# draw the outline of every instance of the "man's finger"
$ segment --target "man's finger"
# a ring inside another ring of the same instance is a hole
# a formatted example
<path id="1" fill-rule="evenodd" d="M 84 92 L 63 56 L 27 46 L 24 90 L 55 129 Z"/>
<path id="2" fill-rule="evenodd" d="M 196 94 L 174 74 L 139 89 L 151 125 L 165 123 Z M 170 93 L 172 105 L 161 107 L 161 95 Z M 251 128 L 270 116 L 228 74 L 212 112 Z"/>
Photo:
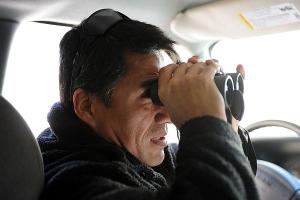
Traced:
<path id="1" fill-rule="evenodd" d="M 194 64 L 188 68 L 187 73 L 195 74 L 199 74 L 204 68 L 206 65 L 204 62 L 199 62 L 196 64 Z"/>
<path id="2" fill-rule="evenodd" d="M 187 71 L 192 64 L 193 63 L 184 63 L 180 64 L 176 70 L 174 72 L 173 76 L 180 76 L 185 75 Z"/>
<path id="3" fill-rule="evenodd" d="M 236 71 L 240 73 L 245 80 L 245 70 L 242 64 L 238 64 L 236 70 Z"/>
<path id="4" fill-rule="evenodd" d="M 220 71 L 220 66 L 212 60 L 206 60 L 205 63 L 207 66 L 204 68 L 203 73 L 204 73 L 208 76 L 212 78 L 213 78 L 218 71 Z"/>
<path id="5" fill-rule="evenodd" d="M 206 65 L 212 65 L 218 73 L 219 70 L 220 72 L 220 65 L 216 62 L 213 61 L 215 60 L 207 60 L 205 61 Z"/>
<path id="6" fill-rule="evenodd" d="M 189 63 L 196 64 L 198 62 L 200 62 L 200 60 L 198 56 L 194 56 L 190 58 L 189 58 L 187 62 Z"/>
<path id="7" fill-rule="evenodd" d="M 179 66 L 175 64 L 172 64 L 168 65 L 164 67 L 159 70 L 159 85 L 166 85 L 173 76 L 173 75 L 175 71 L 178 67 Z"/>

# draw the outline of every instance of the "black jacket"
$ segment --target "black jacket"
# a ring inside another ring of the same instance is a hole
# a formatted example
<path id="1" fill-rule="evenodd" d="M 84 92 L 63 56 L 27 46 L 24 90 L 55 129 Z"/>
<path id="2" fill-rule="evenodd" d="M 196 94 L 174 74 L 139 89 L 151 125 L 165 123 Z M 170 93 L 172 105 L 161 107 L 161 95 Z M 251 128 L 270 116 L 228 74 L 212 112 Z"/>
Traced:
<path id="1" fill-rule="evenodd" d="M 254 177 L 247 159 L 243 152 L 240 138 L 226 122 L 213 117 L 206 117 L 191 119 L 180 128 L 181 135 L 176 162 L 174 152 L 169 148 L 165 149 L 165 160 L 160 166 L 153 168 L 143 165 L 135 157 L 125 150 L 95 135 L 89 127 L 62 108 L 61 104 L 55 104 L 51 110 L 48 117 L 50 128 L 45 130 L 38 138 L 44 160 L 46 181 L 42 199 L 56 199 L 114 200 L 159 199 L 163 200 L 170 199 L 178 200 L 193 199 L 249 199 L 254 200 L 259 198 L 254 181 Z"/>

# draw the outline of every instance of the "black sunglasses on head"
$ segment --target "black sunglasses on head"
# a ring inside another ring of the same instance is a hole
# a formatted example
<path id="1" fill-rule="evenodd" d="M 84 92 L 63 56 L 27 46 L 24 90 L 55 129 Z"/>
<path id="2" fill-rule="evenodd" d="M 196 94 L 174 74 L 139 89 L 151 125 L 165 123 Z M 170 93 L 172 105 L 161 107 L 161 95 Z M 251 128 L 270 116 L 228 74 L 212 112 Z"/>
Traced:
<path id="1" fill-rule="evenodd" d="M 102 9 L 95 12 L 86 19 L 85 21 L 80 27 L 83 33 L 87 36 L 97 36 L 104 35 L 108 30 L 119 22 L 125 19 L 130 19 L 130 18 L 123 14 L 117 11 L 110 9 Z"/>
<path id="2" fill-rule="evenodd" d="M 83 23 L 78 26 L 74 27 L 74 29 L 78 29 L 80 32 L 80 44 L 77 50 L 73 59 L 73 69 L 71 78 L 70 83 L 70 96 L 72 100 L 73 90 L 74 92 L 75 87 L 74 83 L 81 73 L 83 60 L 82 55 L 82 51 L 88 51 L 93 44 L 94 44 L 98 37 L 102 36 L 108 32 L 111 28 L 123 20 L 130 20 L 130 18 L 123 14 L 119 12 L 112 9 L 102 9 L 95 12 L 88 17 Z M 92 37 L 92 41 L 89 42 L 85 41 L 85 48 L 83 47 L 84 39 Z"/>

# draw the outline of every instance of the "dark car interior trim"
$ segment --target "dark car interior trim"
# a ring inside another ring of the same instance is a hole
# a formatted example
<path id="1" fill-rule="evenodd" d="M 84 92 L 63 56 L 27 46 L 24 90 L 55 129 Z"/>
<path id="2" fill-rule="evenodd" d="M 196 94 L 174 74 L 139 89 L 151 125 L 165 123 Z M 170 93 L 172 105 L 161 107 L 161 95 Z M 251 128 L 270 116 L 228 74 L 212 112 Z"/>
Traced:
<path id="1" fill-rule="evenodd" d="M 6 65 L 8 57 L 10 45 L 15 31 L 18 25 L 18 23 L 14 21 L 8 20 L 0 20 L 0 42 L 1 46 L 0 53 L 0 94 L 2 91 L 3 82 L 5 71 Z"/>

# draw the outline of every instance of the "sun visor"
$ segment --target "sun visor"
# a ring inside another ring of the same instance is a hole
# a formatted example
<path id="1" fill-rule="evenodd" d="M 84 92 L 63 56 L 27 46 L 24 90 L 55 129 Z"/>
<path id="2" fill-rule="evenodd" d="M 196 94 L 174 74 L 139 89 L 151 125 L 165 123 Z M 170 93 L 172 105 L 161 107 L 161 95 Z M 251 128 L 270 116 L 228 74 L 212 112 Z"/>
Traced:
<path id="1" fill-rule="evenodd" d="M 273 1 L 261 0 L 244 1 L 236 0 L 227 0 L 225 1 L 217 1 L 196 7 L 190 8 L 176 15 L 172 21 L 170 26 L 172 32 L 183 40 L 190 42 L 196 42 L 204 40 L 213 40 L 225 38 L 230 38 L 235 39 L 276 33 L 290 31 L 300 29 L 300 0 L 292 0 L 285 3 L 280 0 L 271 0 Z"/>

